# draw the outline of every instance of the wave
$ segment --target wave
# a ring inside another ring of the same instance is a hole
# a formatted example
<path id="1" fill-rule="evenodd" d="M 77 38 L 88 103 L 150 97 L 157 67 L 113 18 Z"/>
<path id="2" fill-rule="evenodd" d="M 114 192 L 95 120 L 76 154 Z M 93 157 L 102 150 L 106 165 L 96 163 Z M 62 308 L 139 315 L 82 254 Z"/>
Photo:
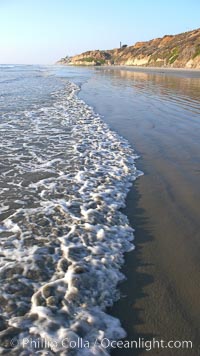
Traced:
<path id="1" fill-rule="evenodd" d="M 129 225 L 128 219 L 120 210 L 125 204 L 126 196 L 134 180 L 143 173 L 137 171 L 134 163 L 137 156 L 127 141 L 111 130 L 93 110 L 77 97 L 78 87 L 69 82 L 64 90 L 52 93 L 52 105 L 38 110 L 21 112 L 12 117 L 4 115 L 1 125 L 2 137 L 0 147 L 4 156 L 1 184 L 3 188 L 2 193 L 0 237 L 1 253 L 0 261 L 1 293 L 0 302 L 2 315 L 1 324 L 5 330 L 1 332 L 3 351 L 10 349 L 10 340 L 14 336 L 16 340 L 12 352 L 29 355 L 34 351 L 32 343 L 27 342 L 24 350 L 24 340 L 36 340 L 40 338 L 49 342 L 38 346 L 37 351 L 48 350 L 49 354 L 68 355 L 72 351 L 74 355 L 108 355 L 110 350 L 102 348 L 102 339 L 115 340 L 125 337 L 125 333 L 118 320 L 107 313 L 106 308 L 112 305 L 119 297 L 118 284 L 124 277 L 120 270 L 124 260 L 124 253 L 133 249 L 133 230 Z M 77 346 L 72 350 L 68 348 L 71 341 Z M 85 349 L 81 346 L 79 340 L 90 346 Z M 61 340 L 67 340 L 67 345 L 63 344 Z"/>
<path id="2" fill-rule="evenodd" d="M 0 64 L 0 68 L 12 68 L 16 67 L 16 65 L 12 65 Z"/>

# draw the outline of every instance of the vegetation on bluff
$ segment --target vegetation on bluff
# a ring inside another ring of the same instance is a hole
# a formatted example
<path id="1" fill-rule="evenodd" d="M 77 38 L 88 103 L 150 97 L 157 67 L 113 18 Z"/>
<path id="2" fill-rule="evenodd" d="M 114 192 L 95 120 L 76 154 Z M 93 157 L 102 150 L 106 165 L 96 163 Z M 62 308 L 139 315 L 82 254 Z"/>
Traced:
<path id="1" fill-rule="evenodd" d="M 67 57 L 59 61 L 58 63 L 76 65 L 111 65 L 144 66 L 162 67 L 193 68 L 200 68 L 200 29 L 199 29 L 175 35 L 167 35 L 162 38 L 158 38 L 145 42 L 138 42 L 132 46 L 124 46 L 112 50 L 100 51 L 101 50 L 88 51 L 76 56 L 71 57 Z"/>

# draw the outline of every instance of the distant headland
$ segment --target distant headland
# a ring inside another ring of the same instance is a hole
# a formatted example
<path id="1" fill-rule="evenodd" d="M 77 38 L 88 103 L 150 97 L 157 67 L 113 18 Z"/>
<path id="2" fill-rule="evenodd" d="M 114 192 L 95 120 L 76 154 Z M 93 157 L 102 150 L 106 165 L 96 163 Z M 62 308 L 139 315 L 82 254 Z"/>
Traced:
<path id="1" fill-rule="evenodd" d="M 62 58 L 56 64 L 94 66 L 111 65 L 135 66 L 154 67 L 200 69 L 200 29 L 196 29 L 191 31 L 175 35 L 166 35 L 162 38 L 158 38 L 145 42 L 138 42 L 131 46 L 122 45 L 120 41 L 120 47 L 110 50 L 91 50 L 75 56 Z"/>

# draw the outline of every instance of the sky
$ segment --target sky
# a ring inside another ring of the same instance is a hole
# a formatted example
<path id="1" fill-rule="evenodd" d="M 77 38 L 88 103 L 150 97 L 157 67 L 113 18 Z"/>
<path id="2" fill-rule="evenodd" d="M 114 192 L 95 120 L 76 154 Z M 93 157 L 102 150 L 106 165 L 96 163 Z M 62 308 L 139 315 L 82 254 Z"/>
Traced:
<path id="1" fill-rule="evenodd" d="M 11 64 L 11 63 L 22 64 L 52 64 L 59 59 L 68 55 L 74 55 L 92 49 L 110 49 L 119 47 L 120 40 L 123 44 L 132 45 L 138 41 L 143 41 L 169 34 L 175 34 L 195 29 L 200 27 L 200 0 L 135 0 L 15 0 L 0 0 L 0 63 Z"/>

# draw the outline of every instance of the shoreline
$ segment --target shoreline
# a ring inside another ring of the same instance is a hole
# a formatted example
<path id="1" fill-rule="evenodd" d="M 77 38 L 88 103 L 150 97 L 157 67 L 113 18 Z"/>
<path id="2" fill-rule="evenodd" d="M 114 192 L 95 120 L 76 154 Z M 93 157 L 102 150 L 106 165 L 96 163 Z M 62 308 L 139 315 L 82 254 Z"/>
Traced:
<path id="1" fill-rule="evenodd" d="M 155 348 L 148 352 L 152 356 L 162 351 L 162 355 L 167 356 L 174 356 L 174 351 L 178 355 L 198 355 L 198 323 L 195 317 L 195 309 L 198 313 L 198 287 L 196 290 L 198 269 L 193 261 L 188 267 L 189 259 L 196 260 L 196 255 L 195 248 L 191 251 L 187 251 L 190 247 L 187 241 L 187 233 L 184 237 L 185 246 L 179 247 L 179 241 L 174 241 L 175 234 L 174 229 L 178 233 L 179 230 L 174 222 L 168 233 L 162 231 L 163 227 L 161 222 L 155 230 L 156 221 L 155 216 L 160 213 L 160 217 L 164 216 L 164 212 L 169 208 L 163 207 L 157 202 L 158 196 L 161 192 L 154 187 L 151 191 L 150 183 L 147 183 L 148 179 L 147 171 L 142 177 L 135 181 L 127 197 L 126 206 L 123 212 L 128 217 L 130 225 L 135 229 L 134 250 L 125 254 L 125 262 L 122 268 L 122 273 L 126 276 L 126 280 L 119 285 L 121 296 L 119 300 L 109 309 L 109 313 L 119 319 L 127 334 L 124 340 L 129 342 L 143 340 L 150 342 L 154 339 L 167 341 L 174 340 L 190 340 L 193 344 L 193 350 L 182 349 L 178 350 L 171 349 L 163 350 Z M 130 356 L 145 356 L 147 351 L 143 348 L 133 349 L 123 349 L 123 355 Z M 186 275 L 184 278 L 179 270 L 179 265 L 183 266 L 185 254 L 187 256 L 185 269 Z M 147 169 L 141 157 L 137 162 L 137 168 L 144 171 Z M 112 356 L 122 356 L 122 349 L 114 349 L 110 351 Z M 172 219 L 173 211 L 167 222 L 164 223 L 165 229 Z M 189 282 L 188 291 L 186 292 L 184 284 Z M 190 274 L 195 275 L 189 283 Z M 176 252 L 180 249 L 183 256 Z M 166 205 L 171 205 L 170 198 Z M 152 195 L 156 196 L 153 202 Z M 149 211 L 153 209 L 151 213 L 149 217 Z"/>
<path id="2" fill-rule="evenodd" d="M 199 279 L 199 207 L 198 160 L 199 144 L 197 139 L 200 128 L 197 118 L 190 107 L 197 104 L 198 94 L 196 90 L 199 86 L 199 78 L 182 77 L 160 76 L 159 73 L 145 77 L 127 71 L 128 75 L 123 75 L 122 71 L 105 71 L 96 71 L 96 77 L 82 86 L 80 96 L 100 114 L 112 129 L 128 140 L 140 158 L 136 162 L 136 168 L 144 172 L 144 176 L 138 178 L 134 183 L 127 197 L 126 206 L 123 211 L 128 217 L 130 224 L 135 230 L 135 250 L 125 254 L 125 263 L 122 268 L 122 272 L 128 279 L 119 285 L 121 297 L 109 310 L 110 314 L 118 318 L 127 333 L 125 340 L 136 340 L 140 338 L 162 340 L 191 340 L 194 346 L 193 350 L 183 349 L 152 350 L 148 352 L 152 356 L 162 351 L 162 356 L 185 355 L 197 355 L 199 350 L 199 317 L 200 313 L 199 298 L 200 292 Z M 126 356 L 146 355 L 146 351 L 142 349 L 114 349 L 111 354 L 115 356 L 128 355 Z M 150 85 L 151 81 L 156 85 L 153 89 Z M 186 98 L 185 107 L 181 102 Z M 179 100 L 174 103 L 174 96 Z"/>
<path id="3" fill-rule="evenodd" d="M 76 68 L 78 67 L 82 68 L 100 70 L 107 69 L 116 70 L 120 70 L 144 72 L 149 72 L 159 74 L 167 73 L 165 74 L 172 73 L 176 73 L 174 72 L 180 73 L 184 73 L 199 74 L 199 78 L 200 76 L 200 67 L 199 69 L 195 68 L 190 68 L 162 67 L 153 67 L 135 66 L 115 65 L 103 65 L 99 66 L 91 65 L 85 65 L 65 64 L 57 64 L 55 65 L 62 66 L 67 67 L 67 66 Z"/>
<path id="4" fill-rule="evenodd" d="M 112 65 L 114 66 L 98 66 L 95 68 L 99 69 L 103 68 L 108 69 L 113 69 L 130 71 L 135 72 L 140 72 L 160 74 L 181 74 L 179 73 L 186 74 L 198 74 L 200 78 L 200 69 L 193 68 L 195 69 L 189 68 L 178 68 L 158 67 L 153 67 L 133 66 L 116 66 Z"/>

